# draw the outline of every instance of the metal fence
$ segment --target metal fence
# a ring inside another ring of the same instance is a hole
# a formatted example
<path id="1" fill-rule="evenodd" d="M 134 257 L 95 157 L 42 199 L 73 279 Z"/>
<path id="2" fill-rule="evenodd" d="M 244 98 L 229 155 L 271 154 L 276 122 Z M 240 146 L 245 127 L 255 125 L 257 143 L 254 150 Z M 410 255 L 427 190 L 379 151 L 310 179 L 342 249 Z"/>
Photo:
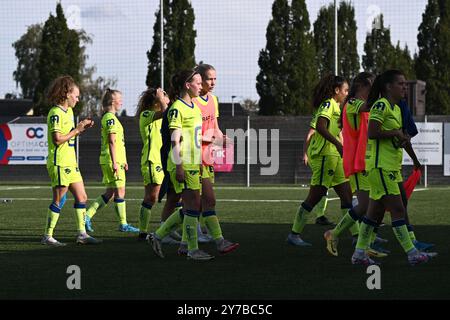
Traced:
<path id="1" fill-rule="evenodd" d="M 127 115 L 134 114 L 139 95 L 145 88 L 148 61 L 146 53 L 152 46 L 155 15 L 159 8 L 160 0 L 136 0 L 132 1 L 112 0 L 71 0 L 61 1 L 69 28 L 86 31 L 93 43 L 87 46 L 87 66 L 96 66 L 94 77 L 117 78 L 117 88 L 122 91 Z M 256 77 L 259 71 L 258 61 L 259 53 L 266 45 L 266 30 L 272 15 L 273 0 L 190 0 L 195 16 L 196 43 L 195 56 L 197 62 L 202 61 L 216 66 L 218 79 L 216 93 L 222 103 L 239 103 L 246 99 L 259 100 L 256 90 Z M 309 117 L 261 117 L 250 115 L 250 126 L 255 129 L 279 129 L 279 167 L 278 174 L 271 176 L 260 175 L 261 164 L 236 164 L 232 173 L 217 173 L 217 182 L 247 185 L 249 168 L 250 184 L 269 183 L 291 183 L 308 184 L 311 170 L 300 163 L 303 141 L 309 121 Z M 391 42 L 395 45 L 398 40 L 403 48 L 407 44 L 411 53 L 417 52 L 417 31 L 428 0 L 359 0 L 351 2 L 354 7 L 357 26 L 357 47 L 361 63 L 366 33 L 371 30 L 373 19 L 382 12 L 384 21 L 391 31 Z M 0 96 L 10 93 L 21 93 L 13 79 L 13 73 L 17 66 L 14 49 L 11 45 L 22 36 L 30 25 L 45 22 L 51 13 L 55 15 L 56 0 L 3 0 L 1 5 L 8 10 L 0 10 Z M 100 146 L 99 129 L 98 125 L 80 138 L 79 163 L 86 181 L 101 181 L 101 173 L 98 161 Z M 129 181 L 141 181 L 139 169 L 140 141 L 137 125 L 132 118 L 120 118 L 126 130 L 128 158 L 130 162 Z M 0 180 L 47 181 L 46 166 L 0 166 Z M 248 121 L 246 114 L 238 113 L 231 118 L 230 104 L 221 110 L 222 116 L 220 121 L 222 129 L 246 129 Z M 332 4 L 335 0 L 306 0 L 311 27 L 321 7 Z M 442 176 L 442 167 L 429 167 L 429 184 L 450 183 L 450 178 Z M 17 121 L 33 122 L 45 120 L 36 118 L 23 118 Z M 258 149 L 258 145 L 250 143 L 251 150 Z M 436 118 L 435 121 L 449 121 L 449 118 Z M 434 121 L 430 116 L 427 121 Z"/>
<path id="2" fill-rule="evenodd" d="M 220 127 L 224 132 L 228 129 L 246 129 L 249 121 L 250 128 L 260 133 L 260 129 L 272 130 L 279 130 L 279 141 L 273 141 L 269 133 L 268 149 L 270 152 L 272 144 L 278 144 L 279 158 L 278 172 L 274 175 L 261 175 L 261 169 L 267 167 L 249 156 L 246 151 L 244 164 L 235 164 L 232 172 L 226 173 L 216 173 L 216 182 L 222 184 L 247 185 L 249 176 L 250 185 L 261 184 L 310 184 L 311 169 L 303 165 L 301 160 L 304 138 L 307 133 L 310 117 L 267 117 L 242 115 L 233 117 L 225 112 L 220 119 Z M 102 176 L 99 163 L 100 145 L 101 138 L 99 125 L 97 125 L 81 134 L 79 144 L 79 164 L 84 180 L 90 182 L 101 182 Z M 124 127 L 126 142 L 127 158 L 129 163 L 129 170 L 127 174 L 127 181 L 141 182 L 140 159 L 142 145 L 137 121 L 130 117 L 121 117 L 120 121 Z M 47 182 L 48 178 L 46 169 L 44 165 L 14 165 L 0 166 L 0 181 L 21 181 L 26 182 L 36 181 Z M 428 166 L 428 185 L 450 184 L 450 177 L 443 175 L 443 166 Z M 15 123 L 45 123 L 45 118 L 29 117 L 24 117 L 15 121 Z M 450 122 L 450 116 L 429 116 L 427 122 Z M 250 155 L 257 155 L 259 151 L 259 141 L 251 138 L 250 149 Z M 406 176 L 410 174 L 412 169 L 410 166 L 404 166 L 403 174 Z M 417 121 L 423 121 L 423 118 L 416 118 Z M 247 151 L 247 139 L 244 147 Z M 99 119 L 94 119 L 98 124 Z M 0 123 L 4 122 L 0 117 Z M 231 114 L 231 110 L 227 111 Z"/>

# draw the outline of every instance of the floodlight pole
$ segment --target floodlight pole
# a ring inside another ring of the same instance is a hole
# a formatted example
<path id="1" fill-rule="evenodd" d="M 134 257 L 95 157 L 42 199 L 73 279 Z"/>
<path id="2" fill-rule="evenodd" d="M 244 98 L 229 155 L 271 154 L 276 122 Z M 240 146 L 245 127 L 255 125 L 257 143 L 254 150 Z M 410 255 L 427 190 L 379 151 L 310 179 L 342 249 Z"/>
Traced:
<path id="1" fill-rule="evenodd" d="M 161 69 L 161 86 L 160 86 L 164 91 L 164 16 L 163 11 L 164 7 L 163 4 L 163 0 L 160 0 L 160 43 Z"/>
<path id="2" fill-rule="evenodd" d="M 335 75 L 338 75 L 338 13 L 337 2 L 338 1 L 334 0 L 335 17 L 334 21 L 335 19 L 335 39 L 334 43 L 335 55 Z"/>
<path id="3" fill-rule="evenodd" d="M 234 117 L 234 99 L 237 97 L 234 95 L 231 96 L 232 100 L 232 117 Z"/>
<path id="4" fill-rule="evenodd" d="M 250 132 L 250 116 L 247 116 L 247 188 L 251 187 L 250 186 L 250 160 L 251 162 L 250 153 L 250 147 L 251 143 L 250 138 L 251 137 Z"/>

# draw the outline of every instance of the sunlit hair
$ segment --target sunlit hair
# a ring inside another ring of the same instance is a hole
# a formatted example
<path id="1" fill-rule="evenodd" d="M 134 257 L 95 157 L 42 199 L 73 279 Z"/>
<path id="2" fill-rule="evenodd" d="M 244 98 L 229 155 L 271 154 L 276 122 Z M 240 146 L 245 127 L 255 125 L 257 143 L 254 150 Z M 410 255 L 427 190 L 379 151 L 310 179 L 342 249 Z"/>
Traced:
<path id="1" fill-rule="evenodd" d="M 118 93 L 120 94 L 122 93 L 118 90 L 107 88 L 103 96 L 102 101 L 102 107 L 104 111 L 111 107 L 113 102 L 114 98 L 113 96 Z"/>
<path id="2" fill-rule="evenodd" d="M 66 76 L 61 76 L 55 79 L 50 85 L 47 91 L 47 97 L 48 101 L 52 104 L 60 104 L 64 103 L 67 99 L 68 94 L 72 92 L 75 87 L 79 88 L 78 87 L 72 77 L 65 75 Z"/>
<path id="3" fill-rule="evenodd" d="M 201 63 L 203 64 L 198 65 L 195 69 L 201 76 L 203 81 L 205 80 L 207 76 L 207 72 L 210 70 L 215 70 L 215 68 L 211 65 Z"/>
<path id="4" fill-rule="evenodd" d="M 139 101 L 137 106 L 136 117 L 139 117 L 142 112 L 146 110 L 150 110 L 154 105 L 156 101 L 156 97 L 157 89 L 155 88 L 147 88 L 146 90 L 142 92 L 139 98 Z"/>

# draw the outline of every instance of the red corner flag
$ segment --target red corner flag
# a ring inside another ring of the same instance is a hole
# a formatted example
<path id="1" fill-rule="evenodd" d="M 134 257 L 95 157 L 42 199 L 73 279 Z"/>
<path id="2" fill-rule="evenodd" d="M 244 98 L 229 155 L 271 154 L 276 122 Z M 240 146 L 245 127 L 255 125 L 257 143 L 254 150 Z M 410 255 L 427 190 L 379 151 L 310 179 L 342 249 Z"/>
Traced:
<path id="1" fill-rule="evenodd" d="M 409 199 L 414 189 L 420 178 L 422 173 L 420 169 L 418 169 L 414 168 L 412 173 L 408 178 L 407 180 L 403 182 L 403 186 L 405 190 L 406 194 L 406 197 Z"/>

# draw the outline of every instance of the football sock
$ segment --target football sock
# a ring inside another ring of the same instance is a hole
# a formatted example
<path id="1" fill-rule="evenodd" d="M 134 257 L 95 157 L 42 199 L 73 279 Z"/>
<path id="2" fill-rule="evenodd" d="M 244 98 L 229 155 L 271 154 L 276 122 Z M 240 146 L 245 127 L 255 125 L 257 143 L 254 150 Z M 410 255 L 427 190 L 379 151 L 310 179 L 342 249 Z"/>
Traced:
<path id="1" fill-rule="evenodd" d="M 416 241 L 416 237 L 412 226 L 411 225 L 407 225 L 407 230 L 408 228 L 409 235 L 412 241 Z"/>
<path id="2" fill-rule="evenodd" d="M 399 219 L 401 220 L 392 221 L 392 228 L 395 235 L 397 239 L 406 253 L 415 248 L 415 247 L 408 233 L 408 231 L 405 220 L 403 219 Z"/>
<path id="3" fill-rule="evenodd" d="M 199 218 L 199 224 L 201 228 L 203 228 L 207 226 L 206 224 L 206 220 L 204 215 L 202 213 Z"/>
<path id="4" fill-rule="evenodd" d="M 126 213 L 126 203 L 124 199 L 119 198 L 115 198 L 114 200 L 115 208 L 115 212 L 119 220 L 119 222 L 121 225 L 125 225 L 127 224 Z"/>
<path id="5" fill-rule="evenodd" d="M 354 223 L 349 226 L 349 230 L 352 236 L 355 237 L 358 235 L 360 226 L 358 221 L 359 217 L 355 216 L 357 215 L 355 213 L 354 216 L 355 223 Z M 351 205 L 350 207 L 344 208 L 341 207 L 341 211 L 343 216 L 347 213 L 352 209 Z"/>
<path id="6" fill-rule="evenodd" d="M 207 226 L 208 231 L 214 240 L 216 240 L 223 237 L 221 227 L 217 216 L 215 211 L 211 210 L 212 211 L 206 211 L 202 213 L 202 216 L 204 216 L 206 226 Z"/>
<path id="7" fill-rule="evenodd" d="M 339 237 L 342 232 L 351 227 L 355 225 L 360 226 L 356 224 L 358 223 L 359 218 L 353 210 L 354 209 L 349 209 L 344 215 L 333 230 L 332 229 L 333 236 L 338 237 Z M 356 231 L 356 235 L 359 231 L 359 229 L 357 233 Z"/>
<path id="8" fill-rule="evenodd" d="M 327 196 L 323 196 L 321 200 L 319 202 L 314 208 L 314 210 L 316 214 L 316 218 L 318 218 L 324 216 L 326 211 L 328 200 Z"/>
<path id="9" fill-rule="evenodd" d="M 86 212 L 86 215 L 90 217 L 88 218 L 92 218 L 96 213 L 98 211 L 102 209 L 107 205 L 108 201 L 108 200 L 104 195 L 100 195 L 102 196 L 97 197 L 90 205 Z"/>
<path id="10" fill-rule="evenodd" d="M 357 244 L 356 245 L 356 249 L 362 250 L 366 250 L 368 248 L 370 239 L 372 233 L 374 228 L 378 226 L 376 222 L 371 220 L 364 216 L 361 223 L 360 222 L 360 227 Z"/>
<path id="11" fill-rule="evenodd" d="M 86 234 L 85 225 L 86 203 L 75 203 L 74 205 L 76 222 L 77 224 L 77 229 L 80 234 Z"/>
<path id="12" fill-rule="evenodd" d="M 47 222 L 44 234 L 50 237 L 54 236 L 53 235 L 53 232 L 59 218 L 61 208 L 55 205 L 57 204 L 52 203 L 49 207 L 47 214 Z"/>
<path id="13" fill-rule="evenodd" d="M 182 216 L 184 216 L 181 209 L 177 210 L 175 210 L 168 218 L 164 223 L 163 221 L 159 228 L 155 231 L 156 236 L 160 239 L 162 239 L 169 235 L 171 231 L 178 227 L 179 225 L 183 223 L 184 217 Z"/>
<path id="14" fill-rule="evenodd" d="M 313 208 L 312 208 L 307 204 L 304 201 L 299 207 L 295 215 L 294 222 L 292 228 L 292 232 L 296 234 L 300 234 L 303 230 L 304 226 L 306 225 L 307 219 L 307 213 L 311 212 Z"/>
<path id="15" fill-rule="evenodd" d="M 150 223 L 152 205 L 144 202 L 142 202 L 140 210 L 139 219 L 139 228 L 140 232 L 145 233 L 143 232 L 148 233 L 149 221 Z"/>
<path id="16" fill-rule="evenodd" d="M 198 211 L 192 210 L 186 210 L 185 215 L 183 222 L 183 233 L 186 233 L 186 238 L 188 246 L 188 250 L 190 251 L 198 249 L 198 241 L 197 228 L 198 218 L 200 213 Z"/>
<path id="17" fill-rule="evenodd" d="M 372 234 L 371 235 L 369 245 L 370 245 L 374 243 L 377 236 L 378 231 L 378 227 L 375 227 L 373 230 Z"/>

